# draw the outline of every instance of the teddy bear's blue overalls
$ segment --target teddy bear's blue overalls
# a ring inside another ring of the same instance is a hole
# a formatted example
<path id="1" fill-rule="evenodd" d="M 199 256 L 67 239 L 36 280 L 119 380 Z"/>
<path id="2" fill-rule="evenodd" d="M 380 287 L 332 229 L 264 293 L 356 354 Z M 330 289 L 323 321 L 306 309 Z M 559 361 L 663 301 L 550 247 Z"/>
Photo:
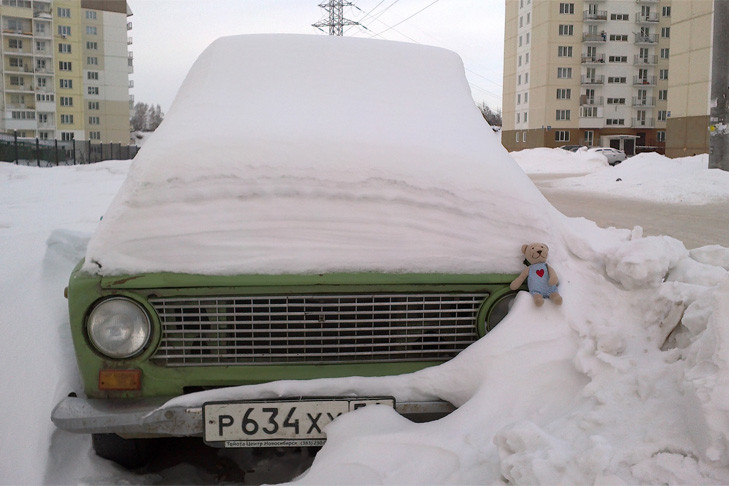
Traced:
<path id="1" fill-rule="evenodd" d="M 545 297 L 549 297 L 549 295 L 558 291 L 558 285 L 551 286 L 548 284 L 549 274 L 546 263 L 536 263 L 530 265 L 529 268 L 528 281 L 527 281 L 530 294 L 539 294 Z"/>

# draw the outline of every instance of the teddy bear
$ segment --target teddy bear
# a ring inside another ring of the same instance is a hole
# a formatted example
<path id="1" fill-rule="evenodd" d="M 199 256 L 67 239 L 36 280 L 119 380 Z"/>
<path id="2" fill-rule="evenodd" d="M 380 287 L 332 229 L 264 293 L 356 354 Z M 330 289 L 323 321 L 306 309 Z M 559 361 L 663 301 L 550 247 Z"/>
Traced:
<path id="1" fill-rule="evenodd" d="M 525 257 L 524 262 L 527 266 L 515 280 L 510 285 L 511 290 L 516 290 L 527 280 L 528 289 L 533 298 L 536 305 L 541 306 L 544 302 L 544 298 L 548 298 L 557 305 L 561 305 L 563 300 L 561 295 L 558 292 L 558 278 L 556 273 L 552 267 L 546 263 L 548 255 L 549 249 L 547 245 L 542 243 L 533 243 L 523 245 L 521 250 Z"/>

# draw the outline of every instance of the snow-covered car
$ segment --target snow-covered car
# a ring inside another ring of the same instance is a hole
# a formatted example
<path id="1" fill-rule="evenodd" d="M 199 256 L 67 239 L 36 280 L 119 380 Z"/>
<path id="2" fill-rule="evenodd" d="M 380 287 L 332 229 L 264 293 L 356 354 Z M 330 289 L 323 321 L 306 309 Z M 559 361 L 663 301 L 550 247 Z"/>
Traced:
<path id="1" fill-rule="evenodd" d="M 565 145 L 559 147 L 563 149 L 571 152 L 575 152 L 584 147 L 581 145 Z"/>
<path id="2" fill-rule="evenodd" d="M 610 147 L 597 147 L 588 149 L 589 152 L 601 154 L 606 157 L 609 165 L 613 166 L 625 160 L 626 160 L 627 156 L 624 151 Z"/>
<path id="3" fill-rule="evenodd" d="M 86 256 L 71 275 L 68 290 L 70 325 L 83 387 L 57 405 L 51 416 L 58 428 L 92 435 L 96 453 L 129 466 L 140 463 L 139 438 L 196 435 L 215 447 L 244 447 L 321 444 L 325 439 L 324 426 L 340 414 L 371 403 L 386 404 L 414 419 L 443 415 L 454 408 L 444 400 L 403 401 L 378 393 L 313 396 L 267 395 L 244 401 L 227 398 L 195 406 L 175 405 L 175 398 L 203 391 L 284 380 L 403 374 L 446 362 L 495 327 L 506 314 L 515 294 L 509 287 L 521 262 L 519 248 L 524 241 L 544 240 L 550 232 L 541 197 L 491 134 L 471 97 L 460 58 L 450 51 L 412 44 L 325 36 L 255 35 L 221 38 L 210 46 L 193 65 L 164 121 L 136 156 L 127 178 L 88 245 Z M 484 246 L 483 234 L 499 234 L 508 227 L 511 237 Z M 518 215 L 495 204 L 502 199 L 519 208 Z M 510 189 L 517 180 L 528 190 Z"/>

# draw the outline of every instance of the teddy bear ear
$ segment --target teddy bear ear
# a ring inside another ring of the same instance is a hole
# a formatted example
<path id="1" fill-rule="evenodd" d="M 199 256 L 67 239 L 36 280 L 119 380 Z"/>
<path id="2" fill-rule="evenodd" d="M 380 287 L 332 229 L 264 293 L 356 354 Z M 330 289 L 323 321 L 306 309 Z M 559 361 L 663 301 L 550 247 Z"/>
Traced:
<path id="1" fill-rule="evenodd" d="M 522 244 L 521 251 L 524 255 L 525 254 L 528 247 L 527 243 L 526 245 L 525 243 L 523 246 Z"/>

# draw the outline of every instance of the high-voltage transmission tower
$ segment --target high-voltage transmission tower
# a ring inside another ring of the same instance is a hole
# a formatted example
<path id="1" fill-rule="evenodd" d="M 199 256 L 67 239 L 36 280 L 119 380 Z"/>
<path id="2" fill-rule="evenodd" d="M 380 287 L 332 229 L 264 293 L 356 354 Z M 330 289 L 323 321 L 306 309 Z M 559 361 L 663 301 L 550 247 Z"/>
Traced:
<path id="1" fill-rule="evenodd" d="M 328 3 L 322 3 L 318 5 L 328 12 L 328 21 L 319 21 L 311 26 L 321 29 L 323 27 L 329 27 L 328 34 L 334 36 L 343 36 L 343 30 L 344 26 L 359 25 L 358 22 L 352 21 L 344 18 L 343 10 L 345 6 L 353 6 L 352 2 L 343 0 L 329 0 Z"/>

